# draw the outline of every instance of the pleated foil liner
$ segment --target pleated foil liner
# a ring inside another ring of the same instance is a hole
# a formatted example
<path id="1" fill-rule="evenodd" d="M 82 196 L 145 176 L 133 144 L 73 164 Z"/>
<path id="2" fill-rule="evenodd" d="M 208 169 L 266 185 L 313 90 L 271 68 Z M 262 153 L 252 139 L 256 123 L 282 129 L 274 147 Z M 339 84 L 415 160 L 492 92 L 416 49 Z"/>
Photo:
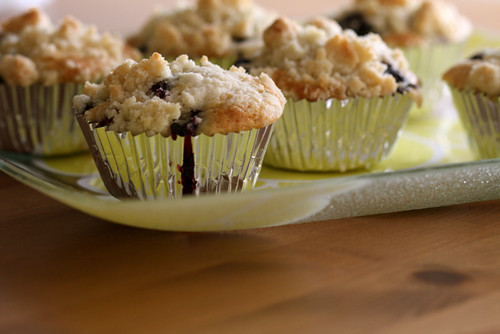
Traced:
<path id="1" fill-rule="evenodd" d="M 277 121 L 274 132 L 269 144 L 264 163 L 274 167 L 302 171 L 343 171 L 364 168 L 368 168 L 382 160 L 390 152 L 397 137 L 406 120 L 413 101 L 406 93 L 397 95 L 371 99 L 361 98 L 345 100 L 331 99 L 327 101 L 309 102 L 305 100 L 295 101 L 288 99 L 281 119 Z"/>
<path id="2" fill-rule="evenodd" d="M 88 150 L 87 145 L 76 122 L 72 108 L 72 100 L 73 96 L 82 92 L 83 84 L 66 83 L 51 86 L 35 85 L 24 87 L 0 84 L 0 150 L 10 151 L 22 153 L 28 153 L 41 156 L 51 156 L 68 154 Z"/>
<path id="3" fill-rule="evenodd" d="M 182 197 L 182 180 L 181 169 L 183 165 L 184 137 L 166 138 L 159 135 L 148 137 L 144 134 L 134 136 L 129 133 L 118 133 L 89 125 L 80 114 L 78 120 L 88 143 L 103 182 L 112 196 L 119 198 L 136 198 L 144 200 L 167 198 L 173 199 Z M 211 137 L 202 135 L 191 138 L 194 156 L 194 177 L 196 181 L 195 196 L 205 193 L 234 193 L 254 188 L 261 169 L 263 157 L 273 130 L 273 124 L 260 129 L 224 135 L 218 134 Z"/>
<path id="4" fill-rule="evenodd" d="M 470 146 L 476 157 L 483 159 L 492 159 L 500 157 L 500 99 L 497 98 L 493 100 L 481 93 L 467 92 L 460 91 L 452 87 L 451 90 L 454 104 L 459 115 L 461 122 L 467 133 Z"/>
<path id="5" fill-rule="evenodd" d="M 411 118 L 422 118 L 440 112 L 441 102 L 443 98 L 449 98 L 449 92 L 447 96 L 447 87 L 441 77 L 444 72 L 462 58 L 465 45 L 465 43 L 455 43 L 451 44 L 436 44 L 419 47 L 411 47 L 402 49 L 412 71 L 417 75 L 420 80 L 420 87 L 423 97 L 423 102 L 421 106 L 414 105 L 410 115 Z"/>

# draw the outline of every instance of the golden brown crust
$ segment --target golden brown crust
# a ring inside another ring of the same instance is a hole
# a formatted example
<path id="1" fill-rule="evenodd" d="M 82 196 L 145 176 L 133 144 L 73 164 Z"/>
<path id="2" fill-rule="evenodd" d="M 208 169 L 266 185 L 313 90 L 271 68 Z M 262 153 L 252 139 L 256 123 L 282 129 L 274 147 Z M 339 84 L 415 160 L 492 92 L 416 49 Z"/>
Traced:
<path id="1" fill-rule="evenodd" d="M 32 26 L 49 26 L 51 25 L 50 21 L 46 15 L 38 9 L 34 8 L 27 11 L 27 12 L 15 17 L 13 17 L 3 22 L 2 21 L 2 26 L 3 32 L 12 33 L 19 33 L 27 27 Z"/>
<path id="2" fill-rule="evenodd" d="M 284 18 L 279 18 L 264 33 L 265 45 L 259 56 L 252 60 L 248 67 L 252 74 L 267 73 L 276 83 L 287 97 L 295 100 L 306 99 L 310 101 L 325 100 L 330 98 L 345 99 L 356 97 L 365 97 L 369 98 L 389 95 L 405 89 L 414 91 L 418 94 L 416 76 L 408 69 L 408 65 L 401 51 L 389 49 L 379 36 L 373 34 L 363 37 L 356 36 L 352 31 L 343 31 L 337 26 L 338 30 L 330 26 L 326 29 L 319 28 L 328 26 L 327 22 L 302 26 L 295 22 Z M 337 24 L 330 20 L 331 24 Z"/>
<path id="3" fill-rule="evenodd" d="M 30 59 L 23 56 L 17 55 L 6 55 L 1 59 L 0 64 L 0 74 L 5 81 L 10 85 L 16 85 L 27 86 L 34 82 L 38 80 L 39 73 L 36 68 L 36 66 Z"/>
<path id="4" fill-rule="evenodd" d="M 472 30 L 472 25 L 466 17 L 459 13 L 453 2 L 437 0 L 353 0 L 353 4 L 336 17 L 341 23 L 346 16 L 353 14 L 361 15 L 364 22 L 372 28 L 374 32 L 380 34 L 385 41 L 391 46 L 406 47 L 437 43 L 454 43 L 466 41 Z M 364 23 L 362 27 L 366 28 Z"/>
<path id="5" fill-rule="evenodd" d="M 210 63 L 206 57 L 202 58 L 199 66 L 183 55 L 169 64 L 156 52 L 149 58 L 137 63 L 127 62 L 114 69 L 101 85 L 89 84 L 84 88 L 84 94 L 74 98 L 75 109 L 85 113 L 86 120 L 97 123 L 109 121 L 109 130 L 120 132 L 130 131 L 133 135 L 144 133 L 148 135 L 160 134 L 164 136 L 170 136 L 172 123 L 185 122 L 196 122 L 196 134 L 201 133 L 211 136 L 217 133 L 224 134 L 249 130 L 266 126 L 277 120 L 282 114 L 285 100 L 281 92 L 267 75 L 256 77 L 246 74 L 243 69 L 233 67 L 228 71 Z"/>
<path id="6" fill-rule="evenodd" d="M 127 40 L 130 44 L 142 50 L 147 54 L 158 52 L 168 57 L 176 57 L 182 54 L 186 54 L 191 57 L 198 58 L 204 55 L 217 58 L 228 57 L 236 57 L 242 48 L 242 41 L 246 41 L 260 38 L 261 33 L 271 22 L 276 15 L 259 7 L 249 0 L 198 0 L 194 5 L 174 11 L 155 13 L 139 32 Z"/>
<path id="7" fill-rule="evenodd" d="M 476 92 L 485 94 L 492 98 L 496 98 L 500 96 L 500 49 L 489 49 L 487 50 L 482 50 L 475 58 L 462 61 L 451 68 L 443 74 L 443 78 L 450 86 L 459 90 Z"/>
<path id="8" fill-rule="evenodd" d="M 124 44 L 122 40 L 107 34 L 99 35 L 93 27 L 84 26 L 77 19 L 70 17 L 64 18 L 58 27 L 53 27 L 46 15 L 40 9 L 33 9 L 3 23 L 4 35 L 0 42 L 0 75 L 8 84 L 25 86 L 36 83 L 41 83 L 45 85 L 68 82 L 84 82 L 88 80 L 97 80 L 103 77 L 115 66 L 129 57 L 140 59 L 140 53 L 130 46 Z"/>

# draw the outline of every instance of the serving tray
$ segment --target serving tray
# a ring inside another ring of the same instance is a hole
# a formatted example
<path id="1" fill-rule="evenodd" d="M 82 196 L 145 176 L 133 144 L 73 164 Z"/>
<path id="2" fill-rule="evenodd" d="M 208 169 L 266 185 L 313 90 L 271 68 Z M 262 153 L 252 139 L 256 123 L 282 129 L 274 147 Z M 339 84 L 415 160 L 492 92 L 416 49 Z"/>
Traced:
<path id="1" fill-rule="evenodd" d="M 371 169 L 347 173 L 301 173 L 263 167 L 255 190 L 233 195 L 208 195 L 170 200 L 145 201 L 133 200 L 119 201 L 109 195 L 103 186 L 90 155 L 84 154 L 58 158 L 39 158 L 0 151 L 0 170 L 33 188 L 69 206 L 86 213 L 109 221 L 144 228 L 181 231 L 210 231 L 255 228 L 302 222 L 310 222 L 365 215 L 433 207 L 500 198 L 500 160 L 476 160 L 469 148 L 466 136 L 449 98 L 445 100 L 438 113 L 424 119 L 409 119 L 389 157 Z M 475 33 L 468 48 L 469 53 L 486 45 L 497 45 L 498 38 L 482 32 Z"/>

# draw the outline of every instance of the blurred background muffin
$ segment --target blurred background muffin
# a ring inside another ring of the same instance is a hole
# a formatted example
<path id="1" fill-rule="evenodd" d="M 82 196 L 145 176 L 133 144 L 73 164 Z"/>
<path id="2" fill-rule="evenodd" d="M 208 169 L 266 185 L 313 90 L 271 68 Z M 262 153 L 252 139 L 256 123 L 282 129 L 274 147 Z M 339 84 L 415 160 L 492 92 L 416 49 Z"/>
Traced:
<path id="1" fill-rule="evenodd" d="M 496 49 L 485 49 L 456 64 L 443 74 L 443 78 L 451 88 L 454 103 L 462 123 L 468 135 L 471 148 L 476 157 L 484 159 L 500 158 L 500 48 Z"/>
<path id="2" fill-rule="evenodd" d="M 173 58 L 185 53 L 190 57 L 195 59 L 204 55 L 226 67 L 232 64 L 241 52 L 245 52 L 246 48 L 252 48 L 254 43 L 258 43 L 261 32 L 275 19 L 275 14 L 258 6 L 252 0 L 197 0 L 197 2 L 181 8 L 170 10 L 164 10 L 155 12 L 138 33 L 129 38 L 130 43 L 141 50 L 145 55 L 149 55 L 156 51 L 166 57 Z"/>
<path id="3" fill-rule="evenodd" d="M 401 51 L 389 48 L 378 35 L 357 36 L 352 30 L 343 31 L 336 22 L 320 17 L 308 24 L 301 25 L 289 19 L 279 18 L 263 33 L 265 45 L 260 54 L 244 65 L 252 74 L 267 73 L 276 83 L 288 99 L 283 116 L 277 124 L 265 160 L 270 166 L 305 171 L 343 171 L 360 168 L 368 168 L 385 157 L 392 147 L 404 123 L 413 100 L 420 101 L 417 78 L 409 69 Z"/>
<path id="4" fill-rule="evenodd" d="M 361 36 L 371 32 L 379 33 L 386 43 L 392 47 L 398 47 L 403 49 L 412 69 L 419 77 L 424 98 L 424 102 L 421 108 L 414 111 L 412 115 L 421 117 L 439 109 L 443 91 L 444 85 L 440 78 L 442 72 L 461 57 L 466 42 L 472 31 L 472 26 L 469 20 L 458 11 L 455 5 L 449 2 L 435 0 L 354 0 L 345 10 L 333 16 L 344 29 L 352 29 Z"/>
<path id="5" fill-rule="evenodd" d="M 0 149 L 40 155 L 57 155 L 82 151 L 85 147 L 85 143 L 77 127 L 71 111 L 71 100 L 74 95 L 80 92 L 86 80 L 100 80 L 115 66 L 127 58 L 138 58 L 138 51 L 126 45 L 120 38 L 107 34 L 99 35 L 95 27 L 84 25 L 74 18 L 67 16 L 55 27 L 48 16 L 38 9 L 32 9 L 3 22 L 0 43 L 0 129 Z"/>

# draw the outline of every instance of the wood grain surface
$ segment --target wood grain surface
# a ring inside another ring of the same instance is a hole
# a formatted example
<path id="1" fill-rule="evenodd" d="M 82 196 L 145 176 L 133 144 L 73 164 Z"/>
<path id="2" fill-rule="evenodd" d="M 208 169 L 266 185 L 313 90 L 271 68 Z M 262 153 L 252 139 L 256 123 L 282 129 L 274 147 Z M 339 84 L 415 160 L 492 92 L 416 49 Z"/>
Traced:
<path id="1" fill-rule="evenodd" d="M 401 213 L 227 233 L 172 233 L 143 230 L 111 224 L 70 209 L 18 183 L 5 175 L 0 176 L 0 333 L 436 333 L 485 334 L 500 333 L 500 201 L 496 201 Z"/>
<path id="2" fill-rule="evenodd" d="M 222 233 L 169 233 L 135 229 L 109 223 L 68 208 L 15 181 L 4 174 L 0 175 L 0 333 L 430 333 L 487 334 L 500 333 L 500 201 L 495 201 L 400 213 L 263 229 Z M 55 16 L 71 13 L 85 20 L 92 18 L 101 26 L 118 31 L 130 30 L 130 22 L 136 22 L 148 13 L 156 1 L 96 0 L 54 1 L 49 11 Z M 480 25 L 495 29 L 498 2 L 492 0 L 454 1 Z M 267 4 L 289 15 L 309 15 L 335 7 L 344 1 L 313 0 L 300 2 L 276 1 Z M 111 15 L 116 8 L 121 8 L 123 15 Z"/>

